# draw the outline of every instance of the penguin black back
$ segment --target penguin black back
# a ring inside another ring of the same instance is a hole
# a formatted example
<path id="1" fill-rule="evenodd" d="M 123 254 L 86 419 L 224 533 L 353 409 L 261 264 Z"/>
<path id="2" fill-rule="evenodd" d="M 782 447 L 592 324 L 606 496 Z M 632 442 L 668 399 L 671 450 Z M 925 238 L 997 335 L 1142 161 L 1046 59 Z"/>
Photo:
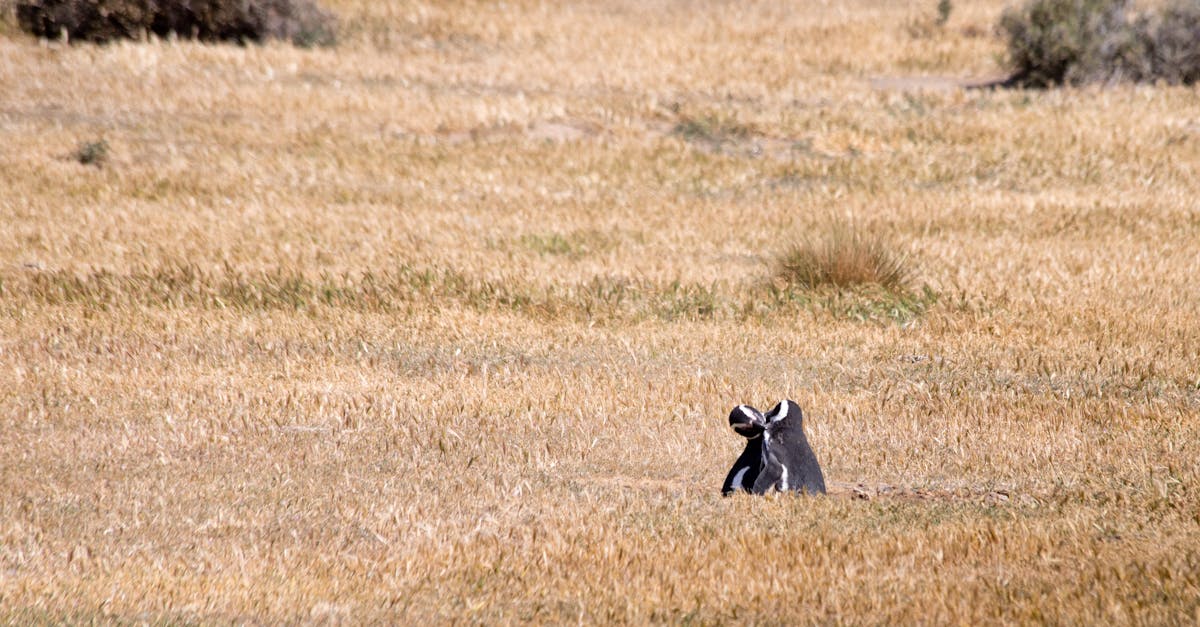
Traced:
<path id="1" fill-rule="evenodd" d="M 802 411 L 797 404 L 785 399 L 764 415 L 764 426 L 762 440 L 762 465 L 751 490 L 756 494 L 762 494 L 773 489 L 784 491 L 792 490 L 809 494 L 826 494 L 826 489 L 822 471 L 804 432 Z"/>

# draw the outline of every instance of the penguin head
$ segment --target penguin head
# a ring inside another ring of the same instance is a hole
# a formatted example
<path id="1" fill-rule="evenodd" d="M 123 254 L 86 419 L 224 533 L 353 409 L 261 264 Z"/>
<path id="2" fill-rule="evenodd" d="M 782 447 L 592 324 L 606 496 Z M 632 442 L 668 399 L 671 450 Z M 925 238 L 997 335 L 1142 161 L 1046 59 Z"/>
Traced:
<path id="1" fill-rule="evenodd" d="M 801 408 L 793 401 L 785 399 L 780 402 L 763 416 L 764 423 L 769 426 L 787 419 L 791 424 L 801 424 L 803 420 L 803 416 Z"/>
<path id="2" fill-rule="evenodd" d="M 762 413 L 755 408 L 747 405 L 738 405 L 730 412 L 729 419 L 730 425 L 739 435 L 751 439 L 761 436 L 767 425 L 767 421 Z"/>

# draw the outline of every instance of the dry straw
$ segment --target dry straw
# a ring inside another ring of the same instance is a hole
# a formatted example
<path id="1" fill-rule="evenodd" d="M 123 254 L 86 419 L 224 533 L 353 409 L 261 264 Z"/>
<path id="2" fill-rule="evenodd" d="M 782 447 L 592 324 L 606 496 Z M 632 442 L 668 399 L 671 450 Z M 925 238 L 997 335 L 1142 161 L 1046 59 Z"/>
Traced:
<path id="1" fill-rule="evenodd" d="M 1189 624 L 1200 606 L 1200 214 L 1200 102 L 1194 91 L 1164 85 L 1044 91 L 957 89 L 956 82 L 1001 76 L 1000 0 L 958 1 L 943 27 L 909 29 L 937 8 L 928 2 L 470 2 L 331 0 L 344 25 L 336 48 L 200 43 L 181 38 L 64 45 L 0 27 L 0 625 L 80 623 L 548 623 Z M 825 498 L 720 498 L 720 482 L 743 443 L 725 421 L 735 403 L 769 406 L 784 396 L 798 400 L 831 493 Z M 102 168 L 80 163 L 75 149 L 101 137 L 109 148 Z M 808 234 L 796 277 L 778 284 L 779 263 Z M 830 231 L 829 211 L 853 226 Z"/>

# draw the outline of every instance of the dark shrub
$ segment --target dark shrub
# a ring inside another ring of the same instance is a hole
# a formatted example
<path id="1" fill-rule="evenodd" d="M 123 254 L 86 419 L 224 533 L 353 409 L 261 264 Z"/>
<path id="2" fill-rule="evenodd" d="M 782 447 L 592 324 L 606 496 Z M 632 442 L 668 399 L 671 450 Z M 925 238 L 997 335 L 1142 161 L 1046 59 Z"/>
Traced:
<path id="1" fill-rule="evenodd" d="M 1142 35 L 1146 40 L 1154 76 L 1171 84 L 1193 84 L 1200 80 L 1200 0 L 1174 0 L 1166 5 L 1159 14 L 1143 18 L 1141 27 Z"/>
<path id="2" fill-rule="evenodd" d="M 1006 84 L 1027 87 L 1048 87 L 1058 85 L 1104 82 L 1165 80 L 1170 83 L 1190 84 L 1200 78 L 1200 0 L 1173 0 L 1159 11 L 1134 14 L 1129 0 L 1030 0 L 1020 8 L 1006 10 L 1000 19 L 999 29 L 1006 39 L 1009 62 L 1015 72 Z"/>
<path id="3" fill-rule="evenodd" d="M 75 158 L 80 164 L 99 167 L 107 161 L 109 147 L 106 141 L 102 139 L 100 140 L 90 141 L 80 144 L 75 153 Z"/>
<path id="4" fill-rule="evenodd" d="M 1128 3 L 1124 0 L 1031 0 L 1019 9 L 1008 9 L 1002 14 L 999 26 L 1007 41 L 1009 60 L 1015 72 L 1010 82 L 1021 86 L 1044 87 L 1065 84 L 1075 84 L 1115 78 L 1118 73 L 1112 63 L 1125 55 L 1134 33 L 1127 19 Z"/>
<path id="5" fill-rule="evenodd" d="M 939 26 L 943 26 L 947 23 L 953 8 L 951 0 L 939 0 L 937 7 L 937 14 L 936 24 Z"/>
<path id="6" fill-rule="evenodd" d="M 23 30 L 40 37 L 57 38 L 64 34 L 71 40 L 103 42 L 115 39 L 135 39 L 151 33 L 163 37 L 173 34 L 208 41 L 260 42 L 270 38 L 285 39 L 304 46 L 333 44 L 335 36 L 335 18 L 310 0 L 27 0 L 15 2 L 17 21 Z"/>

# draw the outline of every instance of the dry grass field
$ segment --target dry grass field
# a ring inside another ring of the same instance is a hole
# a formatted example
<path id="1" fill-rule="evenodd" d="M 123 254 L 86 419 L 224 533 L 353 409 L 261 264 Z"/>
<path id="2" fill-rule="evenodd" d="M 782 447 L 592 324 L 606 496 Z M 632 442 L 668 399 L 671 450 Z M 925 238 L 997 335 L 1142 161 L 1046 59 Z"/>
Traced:
<path id="1" fill-rule="evenodd" d="M 174 41 L 64 46 L 0 27 L 0 623 L 343 623 L 388 622 L 1171 624 L 1200 622 L 1200 106 L 1197 89 L 1144 86 L 1035 91 L 962 88 L 963 83 L 1004 74 L 993 26 L 1003 2 L 956 0 L 948 24 L 934 24 L 936 2 L 838 1 L 335 2 L 342 35 L 337 48 L 205 45 Z M 832 492 L 826 498 L 718 496 L 722 478 L 744 443 L 725 423 L 738 402 L 766 408 L 784 396 L 798 400 Z M 795 246 L 841 229 L 886 241 L 914 273 L 905 290 L 801 288 L 778 278 L 779 261 Z"/>

